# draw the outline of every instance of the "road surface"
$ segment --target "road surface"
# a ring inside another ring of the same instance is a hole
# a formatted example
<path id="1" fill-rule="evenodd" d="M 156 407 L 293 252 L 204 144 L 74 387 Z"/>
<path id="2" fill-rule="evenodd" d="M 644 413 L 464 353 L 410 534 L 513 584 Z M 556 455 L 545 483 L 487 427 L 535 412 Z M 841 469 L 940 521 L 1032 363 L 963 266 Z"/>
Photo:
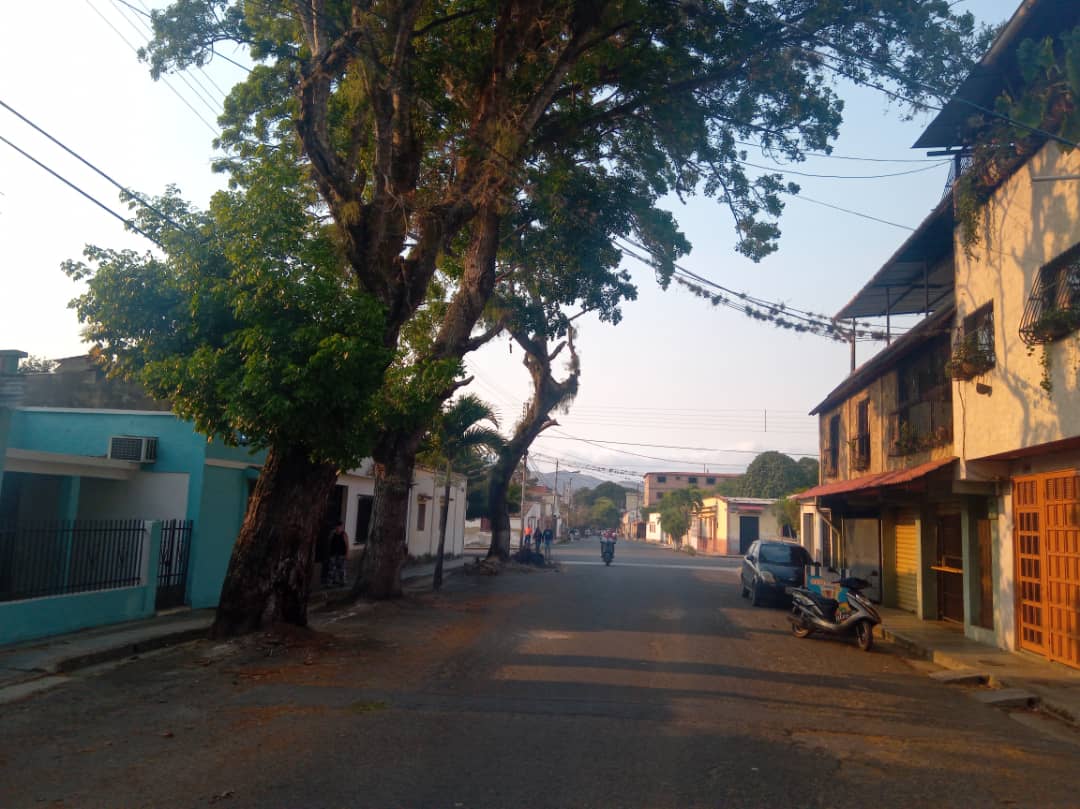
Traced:
<path id="1" fill-rule="evenodd" d="M 1077 807 L 1078 748 L 1073 730 L 1029 714 L 1019 717 L 979 704 L 959 687 L 939 685 L 885 644 L 866 655 L 849 643 L 791 637 L 782 609 L 753 608 L 736 593 L 736 560 L 695 557 L 636 543 L 619 542 L 612 567 L 601 566 L 596 539 L 555 548 L 560 570 L 454 576 L 440 595 L 418 594 L 391 604 L 361 605 L 317 616 L 318 634 L 288 633 L 223 644 L 200 642 L 77 676 L 61 687 L 6 707 L 0 719 L 0 807 L 112 807 L 556 807 Z"/>

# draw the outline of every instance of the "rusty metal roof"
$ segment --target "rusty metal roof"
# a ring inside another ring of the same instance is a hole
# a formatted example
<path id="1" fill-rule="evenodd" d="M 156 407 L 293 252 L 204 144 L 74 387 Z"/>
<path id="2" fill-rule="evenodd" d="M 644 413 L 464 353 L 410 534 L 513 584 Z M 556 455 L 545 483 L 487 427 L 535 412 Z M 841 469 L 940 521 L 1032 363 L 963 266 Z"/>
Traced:
<path id="1" fill-rule="evenodd" d="M 905 469 L 867 475 L 862 477 L 819 485 L 792 496 L 798 500 L 803 501 L 815 498 L 900 485 L 914 481 L 949 465 L 959 459 L 955 456 L 949 456 Z"/>

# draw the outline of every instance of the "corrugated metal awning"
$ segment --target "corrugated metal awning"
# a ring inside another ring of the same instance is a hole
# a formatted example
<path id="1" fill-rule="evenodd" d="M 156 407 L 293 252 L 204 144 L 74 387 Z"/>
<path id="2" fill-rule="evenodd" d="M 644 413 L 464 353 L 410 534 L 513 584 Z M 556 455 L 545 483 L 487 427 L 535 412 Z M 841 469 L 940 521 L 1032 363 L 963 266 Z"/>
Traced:
<path id="1" fill-rule="evenodd" d="M 914 481 L 951 464 L 959 459 L 955 456 L 949 456 L 905 469 L 873 474 L 852 479 L 823 484 L 794 495 L 794 499 L 803 501 L 815 498 L 900 485 Z"/>

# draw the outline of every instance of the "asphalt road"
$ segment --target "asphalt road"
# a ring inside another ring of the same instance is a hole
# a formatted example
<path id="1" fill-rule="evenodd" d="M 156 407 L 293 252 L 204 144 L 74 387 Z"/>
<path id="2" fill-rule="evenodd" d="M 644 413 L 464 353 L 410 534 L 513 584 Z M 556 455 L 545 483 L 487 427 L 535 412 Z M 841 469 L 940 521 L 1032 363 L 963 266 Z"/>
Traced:
<path id="1" fill-rule="evenodd" d="M 453 577 L 440 595 L 418 594 L 397 603 L 355 607 L 318 616 L 319 635 L 261 636 L 230 644 L 197 643 L 77 677 L 63 687 L 8 706 L 0 719 L 0 806 L 432 807 L 1076 807 L 1080 747 L 1073 730 L 1029 714 L 1016 716 L 979 704 L 961 688 L 936 683 L 885 644 L 866 655 L 849 643 L 791 637 L 782 608 L 755 609 L 737 595 L 735 562 L 619 542 L 612 567 L 599 564 L 599 543 L 592 539 L 554 551 L 561 570 Z"/>

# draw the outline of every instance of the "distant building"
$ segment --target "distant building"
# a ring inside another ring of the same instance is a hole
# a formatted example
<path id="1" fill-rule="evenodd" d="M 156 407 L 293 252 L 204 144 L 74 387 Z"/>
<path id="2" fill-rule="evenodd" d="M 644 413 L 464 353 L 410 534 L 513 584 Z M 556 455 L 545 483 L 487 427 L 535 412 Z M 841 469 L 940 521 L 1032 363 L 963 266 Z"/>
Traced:
<path id="1" fill-rule="evenodd" d="M 696 488 L 704 491 L 712 488 L 724 480 L 740 477 L 736 474 L 726 473 L 690 473 L 682 472 L 649 472 L 644 475 L 644 494 L 643 507 L 650 507 L 659 502 L 666 493 L 681 489 Z"/>

